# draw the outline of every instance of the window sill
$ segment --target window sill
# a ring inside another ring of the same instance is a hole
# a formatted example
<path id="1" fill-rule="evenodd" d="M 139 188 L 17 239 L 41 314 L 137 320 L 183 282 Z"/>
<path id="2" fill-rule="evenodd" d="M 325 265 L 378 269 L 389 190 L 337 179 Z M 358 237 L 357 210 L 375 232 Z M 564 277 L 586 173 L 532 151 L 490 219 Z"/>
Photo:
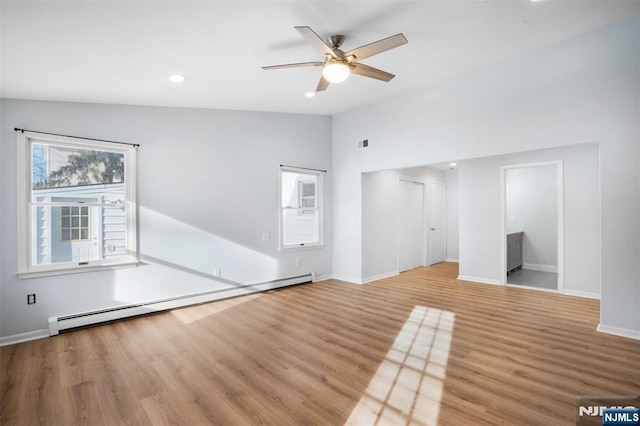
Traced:
<path id="1" fill-rule="evenodd" d="M 17 276 L 21 279 L 25 279 L 64 275 L 80 273 L 101 271 L 135 267 L 140 263 L 138 259 L 128 261 L 124 261 L 116 263 L 93 265 L 75 265 L 71 267 L 50 269 L 42 269 L 35 271 L 27 271 L 17 272 Z"/>
<path id="2" fill-rule="evenodd" d="M 301 250 L 317 248 L 324 248 L 324 244 L 322 243 L 311 243 L 309 244 L 302 244 L 294 245 L 280 246 L 280 251 L 284 251 Z"/>

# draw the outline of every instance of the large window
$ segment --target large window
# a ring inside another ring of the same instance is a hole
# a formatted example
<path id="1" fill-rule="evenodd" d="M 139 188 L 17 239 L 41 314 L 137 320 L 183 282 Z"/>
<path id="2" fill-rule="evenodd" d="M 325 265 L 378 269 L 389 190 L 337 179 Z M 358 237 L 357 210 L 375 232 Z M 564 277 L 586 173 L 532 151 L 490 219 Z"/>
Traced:
<path id="1" fill-rule="evenodd" d="M 281 203 L 280 214 L 280 245 L 281 249 L 323 245 L 322 233 L 322 183 L 323 173 L 319 171 L 282 166 L 280 174 Z"/>
<path id="2" fill-rule="evenodd" d="M 135 177 L 135 148 L 129 145 L 26 132 L 18 132 L 18 218 L 19 276 L 27 277 L 93 270 L 137 264 Z"/>

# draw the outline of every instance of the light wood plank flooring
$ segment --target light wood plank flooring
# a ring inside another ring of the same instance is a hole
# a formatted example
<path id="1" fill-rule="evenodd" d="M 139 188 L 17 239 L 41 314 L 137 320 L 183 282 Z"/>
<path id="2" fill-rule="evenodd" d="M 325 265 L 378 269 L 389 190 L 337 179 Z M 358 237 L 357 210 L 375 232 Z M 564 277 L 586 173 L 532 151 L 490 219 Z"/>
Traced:
<path id="1" fill-rule="evenodd" d="M 329 281 L 300 286 L 161 313 L 69 332 L 50 338 L 0 348 L 0 425 L 51 425 L 272 424 L 276 425 L 409 424 L 473 425 L 484 424 L 575 424 L 575 402 L 578 395 L 640 394 L 640 342 L 598 333 L 599 305 L 597 301 L 511 287 L 502 287 L 457 281 L 457 264 L 446 263 L 360 286 Z"/>

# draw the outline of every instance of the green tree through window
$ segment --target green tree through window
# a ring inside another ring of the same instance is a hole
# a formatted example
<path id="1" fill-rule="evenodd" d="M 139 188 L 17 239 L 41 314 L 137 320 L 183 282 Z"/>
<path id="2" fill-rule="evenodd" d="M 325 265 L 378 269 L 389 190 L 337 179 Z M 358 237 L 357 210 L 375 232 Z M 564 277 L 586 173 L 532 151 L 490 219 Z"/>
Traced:
<path id="1" fill-rule="evenodd" d="M 68 153 L 65 162 L 61 164 L 54 170 L 50 170 L 46 178 L 42 180 L 34 182 L 34 188 L 48 188 L 74 186 L 81 186 L 95 184 L 103 184 L 120 183 L 124 182 L 124 155 L 120 153 L 97 151 L 79 150 Z M 50 147 L 49 150 L 56 150 L 56 147 Z"/>

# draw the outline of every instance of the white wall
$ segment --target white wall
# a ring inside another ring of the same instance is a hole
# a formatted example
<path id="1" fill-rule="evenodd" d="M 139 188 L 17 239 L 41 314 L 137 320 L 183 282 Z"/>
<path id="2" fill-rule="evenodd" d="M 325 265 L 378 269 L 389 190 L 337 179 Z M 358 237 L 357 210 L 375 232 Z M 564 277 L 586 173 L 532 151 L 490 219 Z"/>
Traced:
<path id="1" fill-rule="evenodd" d="M 354 282 L 366 282 L 393 275 L 398 274 L 398 209 L 399 179 L 403 178 L 425 183 L 430 182 L 438 182 L 445 183 L 445 176 L 443 171 L 427 167 L 387 170 L 362 174 L 362 279 Z M 425 184 L 425 202 L 427 201 Z M 425 205 L 425 216 L 428 211 Z M 425 260 L 427 255 L 425 244 Z"/>
<path id="2" fill-rule="evenodd" d="M 392 170 L 362 174 L 362 207 L 363 211 L 362 226 L 362 281 L 368 281 L 397 274 L 398 270 L 398 190 L 399 184 L 397 171 Z"/>
<path id="3" fill-rule="evenodd" d="M 530 163 L 562 160 L 563 164 L 564 198 L 564 288 L 568 293 L 588 295 L 594 297 L 600 296 L 600 245 L 599 158 L 599 148 L 597 144 L 583 144 L 571 146 L 509 154 L 462 161 L 459 166 L 460 236 L 460 275 L 472 279 L 494 283 L 500 283 L 504 275 L 502 268 L 502 246 L 504 239 L 501 233 L 500 195 L 501 189 L 501 167 Z"/>
<path id="4" fill-rule="evenodd" d="M 446 257 L 448 261 L 459 261 L 459 229 L 458 174 L 457 169 L 450 169 L 445 172 L 446 183 L 446 218 L 447 222 L 446 226 L 447 232 Z"/>
<path id="5" fill-rule="evenodd" d="M 557 271 L 558 261 L 558 212 L 557 169 L 556 165 L 539 165 L 541 166 L 509 168 L 505 172 L 506 231 L 524 231 L 523 246 L 523 259 L 524 267 L 541 270 Z M 596 182 L 594 194 L 597 194 L 598 182 Z M 600 206 L 595 204 L 597 212 Z M 598 222 L 594 223 L 599 227 Z"/>
<path id="6" fill-rule="evenodd" d="M 0 283 L 0 338 L 46 329 L 48 317 L 154 300 L 315 272 L 319 278 L 331 275 L 331 121 L 330 117 L 231 111 L 2 100 L 1 153 L 0 159 L 2 202 L 2 251 Z M 143 264 L 136 268 L 21 280 L 16 277 L 16 139 L 14 127 L 94 138 L 138 143 L 138 175 L 140 250 Z M 278 248 L 278 176 L 280 164 L 325 169 L 325 247 L 280 252 Z M 37 304 L 26 306 L 27 293 L 37 293 Z M 221 280 L 212 277 L 218 268 L 221 272 Z M 270 241 L 261 241 L 264 233 L 270 234 Z M 298 258 L 302 259 L 301 267 L 295 264 Z"/>
<path id="7" fill-rule="evenodd" d="M 334 198 L 334 274 L 356 280 L 360 278 L 362 253 L 360 172 L 437 163 L 454 159 L 465 159 L 593 142 L 598 142 L 600 149 L 601 238 L 599 263 L 602 284 L 601 321 L 608 331 L 640 334 L 639 286 L 640 278 L 640 185 L 638 176 L 639 112 L 640 17 L 635 17 L 586 35 L 439 83 L 427 86 L 420 90 L 338 115 L 333 118 Z M 469 206 L 460 196 L 460 268 L 475 276 L 491 279 L 496 277 L 495 268 L 479 261 L 477 253 L 497 259 L 499 240 L 488 228 L 499 224 L 473 222 L 471 218 L 462 218 L 462 212 Z M 477 205 L 472 206 L 482 212 L 499 201 L 493 194 L 476 194 Z M 375 142 L 363 155 L 357 155 L 353 144 L 364 136 Z M 566 278 L 594 259 L 584 258 L 577 265 L 566 262 Z M 462 241 L 470 236 L 477 241 L 485 241 L 489 246 L 469 246 Z M 459 170 L 460 192 L 463 186 L 463 173 Z"/>

